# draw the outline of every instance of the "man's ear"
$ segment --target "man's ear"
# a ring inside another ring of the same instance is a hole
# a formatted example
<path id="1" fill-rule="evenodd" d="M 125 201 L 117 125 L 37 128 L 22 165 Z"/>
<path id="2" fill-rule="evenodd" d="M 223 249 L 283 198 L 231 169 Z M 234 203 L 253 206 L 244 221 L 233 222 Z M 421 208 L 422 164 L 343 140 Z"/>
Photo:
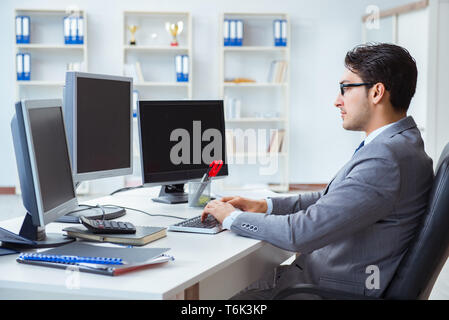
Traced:
<path id="1" fill-rule="evenodd" d="M 374 104 L 378 104 L 381 102 L 385 95 L 386 91 L 385 85 L 382 83 L 376 83 L 371 89 L 371 95 L 372 101 Z"/>

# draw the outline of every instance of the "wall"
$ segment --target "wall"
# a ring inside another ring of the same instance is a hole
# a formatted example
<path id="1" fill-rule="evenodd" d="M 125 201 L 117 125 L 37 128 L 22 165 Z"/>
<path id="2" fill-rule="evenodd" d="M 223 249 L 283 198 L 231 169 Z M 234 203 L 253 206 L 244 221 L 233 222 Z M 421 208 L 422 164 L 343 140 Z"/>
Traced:
<path id="1" fill-rule="evenodd" d="M 172 11 L 190 11 L 193 18 L 194 90 L 193 99 L 213 99 L 219 96 L 219 82 L 218 19 L 221 12 L 288 12 L 292 23 L 291 106 L 291 117 L 290 174 L 292 183 L 326 183 L 351 156 L 363 137 L 359 133 L 347 132 L 342 129 L 339 111 L 332 105 L 338 92 L 338 84 L 344 68 L 343 61 L 346 52 L 361 42 L 361 18 L 367 6 L 374 4 L 383 9 L 403 4 L 410 1 L 396 0 L 322 0 L 316 1 L 294 0 L 257 0 L 252 1 L 230 0 L 224 1 L 212 0 L 166 1 L 144 0 L 89 0 L 50 0 L 46 1 L 26 0 L 2 0 L 0 6 L 0 25 L 2 44 L 0 51 L 0 128 L 0 186 L 11 186 L 16 184 L 16 169 L 9 125 L 13 113 L 14 95 L 14 8 L 63 8 L 75 4 L 88 13 L 89 71 L 98 73 L 121 74 L 122 10 Z"/>

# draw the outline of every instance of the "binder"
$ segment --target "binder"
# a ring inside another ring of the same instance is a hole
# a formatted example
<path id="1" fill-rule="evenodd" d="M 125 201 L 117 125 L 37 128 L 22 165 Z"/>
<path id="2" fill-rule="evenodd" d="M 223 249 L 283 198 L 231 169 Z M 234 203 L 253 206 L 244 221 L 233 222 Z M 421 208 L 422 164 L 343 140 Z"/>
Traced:
<path id="1" fill-rule="evenodd" d="M 170 248 L 131 248 L 109 247 L 92 245 L 79 242 L 74 242 L 64 246 L 42 252 L 40 256 L 41 260 L 37 259 L 26 259 L 26 254 L 22 254 L 15 260 L 19 263 L 50 267 L 54 268 L 74 270 L 102 275 L 117 276 L 126 273 L 146 268 L 162 263 L 175 260 L 174 258 L 165 254 Z M 110 258 L 110 261 L 122 261 L 122 264 L 112 264 L 100 263 Z M 90 260 L 89 262 L 81 262 L 83 258 Z"/>
<path id="2" fill-rule="evenodd" d="M 63 21 L 64 35 L 64 43 L 66 44 L 70 44 L 70 18 L 68 17 L 64 17 Z"/>
<path id="3" fill-rule="evenodd" d="M 237 24 L 236 20 L 230 20 L 230 41 L 229 39 L 230 46 L 234 46 L 236 45 L 237 31 Z"/>
<path id="4" fill-rule="evenodd" d="M 237 32 L 236 33 L 236 41 L 235 45 L 238 46 L 242 46 L 243 40 L 243 21 L 241 20 L 237 20 L 236 23 Z"/>
<path id="5" fill-rule="evenodd" d="M 282 25 L 281 20 L 277 19 L 273 21 L 273 26 L 274 44 L 276 46 L 282 46 L 282 40 L 281 29 Z"/>
<path id="6" fill-rule="evenodd" d="M 76 44 L 77 42 L 77 31 L 78 27 L 77 22 L 77 18 L 75 17 L 70 17 L 70 40 L 69 44 Z"/>
<path id="7" fill-rule="evenodd" d="M 17 80 L 19 81 L 23 80 L 24 76 L 23 69 L 23 55 L 22 53 L 18 53 L 16 56 L 16 64 L 17 76 Z"/>
<path id="8" fill-rule="evenodd" d="M 287 46 L 287 20 L 283 19 L 285 20 L 281 20 L 281 45 L 283 46 Z"/>
<path id="9" fill-rule="evenodd" d="M 224 42 L 224 46 L 229 46 L 230 44 L 230 23 L 228 19 L 225 19 L 223 25 L 223 32 Z"/>
<path id="10" fill-rule="evenodd" d="M 84 42 L 84 32 L 83 28 L 84 20 L 82 16 L 79 17 L 75 19 L 77 19 L 77 32 L 76 43 L 79 44 L 83 44 Z"/>
<path id="11" fill-rule="evenodd" d="M 182 55 L 179 55 L 175 56 L 175 64 L 176 76 L 177 82 L 182 82 L 183 80 L 183 69 L 182 62 L 183 64 L 183 59 Z"/>
<path id="12" fill-rule="evenodd" d="M 22 42 L 20 43 L 30 43 L 30 17 L 28 16 L 22 16 L 22 20 L 21 18 L 22 24 Z"/>
<path id="13" fill-rule="evenodd" d="M 31 55 L 28 53 L 24 53 L 26 54 L 23 54 L 23 80 L 29 81 L 30 80 L 31 70 Z"/>
<path id="14" fill-rule="evenodd" d="M 139 100 L 139 91 L 137 90 L 133 90 L 133 118 L 137 118 L 137 112 Z"/>
<path id="15" fill-rule="evenodd" d="M 18 44 L 22 43 L 23 36 L 22 25 L 22 17 L 20 16 L 16 16 L 16 43 Z"/>
<path id="16" fill-rule="evenodd" d="M 183 55 L 182 60 L 182 78 L 183 82 L 188 82 L 189 80 L 189 58 L 187 55 Z"/>

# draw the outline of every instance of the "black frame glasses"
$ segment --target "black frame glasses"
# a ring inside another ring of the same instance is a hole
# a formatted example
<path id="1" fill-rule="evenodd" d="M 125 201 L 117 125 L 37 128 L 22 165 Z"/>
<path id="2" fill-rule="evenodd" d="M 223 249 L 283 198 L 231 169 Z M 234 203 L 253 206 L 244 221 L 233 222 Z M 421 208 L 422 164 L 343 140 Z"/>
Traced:
<path id="1" fill-rule="evenodd" d="M 342 96 L 344 96 L 345 92 L 345 90 L 344 89 L 348 87 L 353 87 L 368 86 L 372 86 L 375 84 L 371 83 L 340 83 L 340 91 Z"/>

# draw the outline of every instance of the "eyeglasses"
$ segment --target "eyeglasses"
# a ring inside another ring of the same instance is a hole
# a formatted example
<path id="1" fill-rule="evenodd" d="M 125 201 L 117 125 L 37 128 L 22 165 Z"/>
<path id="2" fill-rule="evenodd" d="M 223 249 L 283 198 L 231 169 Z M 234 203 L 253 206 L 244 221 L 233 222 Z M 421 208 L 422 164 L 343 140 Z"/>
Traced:
<path id="1" fill-rule="evenodd" d="M 349 84 L 340 83 L 340 87 L 341 95 L 344 96 L 345 92 L 345 88 L 350 87 L 370 86 L 371 86 L 375 85 L 371 83 L 347 83 Z"/>

